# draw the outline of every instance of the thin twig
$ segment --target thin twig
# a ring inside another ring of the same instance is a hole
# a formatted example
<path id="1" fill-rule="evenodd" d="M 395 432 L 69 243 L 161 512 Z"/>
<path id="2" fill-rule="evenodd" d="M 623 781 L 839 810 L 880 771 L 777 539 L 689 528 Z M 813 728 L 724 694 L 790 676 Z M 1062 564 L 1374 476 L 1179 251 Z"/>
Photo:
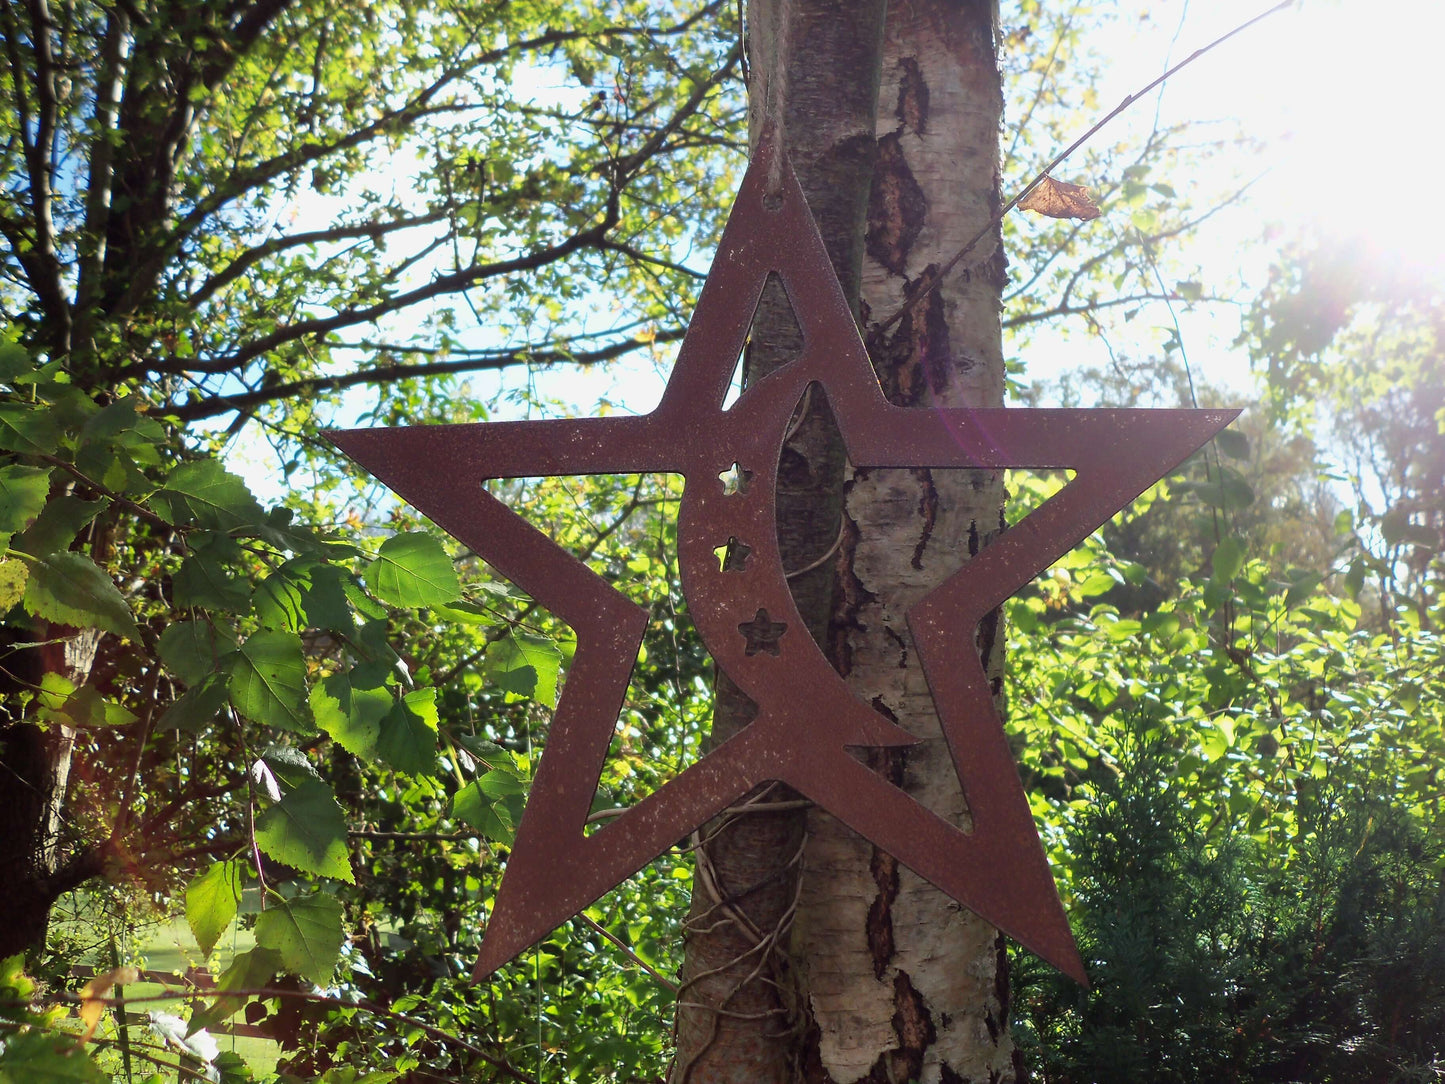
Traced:
<path id="1" fill-rule="evenodd" d="M 1297 0 L 1281 0 L 1277 4 L 1232 29 L 1171 67 L 1139 91 L 1129 94 L 1112 110 L 1047 164 L 1024 188 L 1017 193 L 990 219 L 986 225 L 937 271 L 922 280 L 920 285 L 891 316 L 876 326 L 875 333 L 881 333 L 894 325 L 937 288 L 958 263 L 1001 223 L 1010 211 L 1039 186 L 1049 174 L 1120 114 L 1181 70 L 1219 46 L 1267 17 L 1294 5 Z"/>
<path id="2" fill-rule="evenodd" d="M 579 913 L 576 917 L 622 950 L 627 957 L 660 983 L 675 994 L 679 993 L 679 986 L 664 976 L 644 960 L 629 946 L 609 930 L 584 913 Z"/>

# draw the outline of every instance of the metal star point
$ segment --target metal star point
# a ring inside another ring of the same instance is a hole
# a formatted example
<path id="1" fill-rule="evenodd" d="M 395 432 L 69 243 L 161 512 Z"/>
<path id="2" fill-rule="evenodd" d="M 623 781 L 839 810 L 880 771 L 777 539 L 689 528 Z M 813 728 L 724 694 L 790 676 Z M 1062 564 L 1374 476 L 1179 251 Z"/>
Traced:
<path id="1" fill-rule="evenodd" d="M 1083 983 L 1084 973 L 973 638 L 981 619 L 1225 427 L 1238 411 L 911 409 L 891 405 L 883 395 L 796 179 L 780 149 L 764 138 L 745 177 L 662 401 L 648 416 L 350 430 L 330 435 L 341 449 L 574 629 L 578 643 L 485 935 L 474 978 L 493 972 L 763 781 L 783 781 L 1032 951 Z M 908 610 L 908 622 L 972 817 L 967 832 L 942 818 L 846 752 L 848 746 L 907 746 L 917 740 L 851 692 L 810 638 L 787 630 L 805 628 L 784 576 L 775 523 L 777 466 L 791 413 L 810 383 L 824 388 L 853 464 L 864 467 L 1072 469 L 1073 480 Z M 759 708 L 752 723 L 625 813 L 589 835 L 584 828 L 646 623 L 646 613 L 486 491 L 484 480 L 514 477 L 643 472 L 679 473 L 686 479 L 678 519 L 679 569 L 695 628 L 717 664 Z M 768 273 L 779 275 L 804 333 L 799 358 L 747 388 L 731 407 L 723 409 L 731 376 Z M 769 172 L 782 179 L 781 199 L 764 198 Z M 787 654 L 786 680 L 780 680 L 778 656 Z"/>

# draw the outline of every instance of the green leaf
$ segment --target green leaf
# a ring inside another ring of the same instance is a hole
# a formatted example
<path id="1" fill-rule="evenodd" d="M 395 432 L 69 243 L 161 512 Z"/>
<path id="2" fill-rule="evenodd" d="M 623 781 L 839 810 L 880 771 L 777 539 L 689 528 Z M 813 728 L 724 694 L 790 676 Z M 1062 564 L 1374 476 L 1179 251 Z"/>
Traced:
<path id="1" fill-rule="evenodd" d="M 209 956 L 217 942 L 236 915 L 241 895 L 241 868 L 237 861 L 216 862 L 189 883 L 185 893 L 185 916 L 192 933 L 205 956 Z"/>
<path id="2" fill-rule="evenodd" d="M 436 690 L 432 687 L 415 690 L 396 702 L 381 721 L 376 751 L 380 758 L 396 770 L 411 774 L 428 774 L 435 769 L 436 759 L 438 714 L 435 702 Z"/>
<path id="3" fill-rule="evenodd" d="M 161 660 L 172 673 L 188 686 L 193 686 L 218 668 L 221 661 L 236 651 L 235 632 L 228 628 L 218 628 L 214 622 L 205 619 L 181 621 L 169 625 L 159 639 L 159 652 Z"/>
<path id="4" fill-rule="evenodd" d="M 1346 589 L 1351 599 L 1357 599 L 1363 587 L 1368 570 L 1366 564 L 1363 560 L 1355 560 L 1349 567 L 1345 580 Z"/>
<path id="5" fill-rule="evenodd" d="M 548 707 L 555 707 L 557 684 L 562 658 L 561 650 L 552 640 L 534 635 L 514 634 L 493 644 L 487 655 L 486 671 L 491 680 L 509 692 L 532 697 Z"/>
<path id="6" fill-rule="evenodd" d="M 0 380 L 7 381 L 34 371 L 34 363 L 28 351 L 17 343 L 10 341 L 0 341 Z"/>
<path id="7" fill-rule="evenodd" d="M 5 1028 L 4 1052 L 0 1052 L 0 1084 L 104 1084 L 112 1079 L 97 1066 L 77 1044 L 75 1037 L 54 1031 L 39 1029 L 16 1032 Z"/>
<path id="8" fill-rule="evenodd" d="M 238 954 L 216 983 L 216 989 L 219 995 L 210 1006 L 193 1012 L 188 1024 L 188 1033 L 193 1034 L 202 1029 L 218 1024 L 239 1010 L 249 998 L 243 996 L 227 995 L 228 991 L 255 989 L 267 987 L 282 968 L 281 956 L 275 949 L 259 947 Z"/>
<path id="9" fill-rule="evenodd" d="M 20 602 L 23 597 L 28 577 L 28 568 L 21 559 L 8 558 L 0 558 L 0 616 Z"/>
<path id="10" fill-rule="evenodd" d="M 26 530 L 43 511 L 49 494 L 51 469 L 9 464 L 0 468 L 0 532 L 14 533 Z"/>
<path id="11" fill-rule="evenodd" d="M 136 716 L 118 704 L 105 700 L 96 688 L 87 684 L 77 688 L 69 688 L 70 682 L 57 674 L 47 673 L 42 680 L 41 719 L 78 727 L 124 726 L 136 721 Z"/>
<path id="12" fill-rule="evenodd" d="M 254 525 L 264 521 L 265 514 L 241 478 L 228 472 L 215 459 L 202 459 L 180 464 L 169 473 L 163 488 L 152 495 L 151 503 L 164 518 L 177 525 L 196 525 L 206 528 L 226 531 L 245 525 Z"/>
<path id="13" fill-rule="evenodd" d="M 1323 580 L 1323 574 L 1319 572 L 1300 570 L 1300 574 L 1292 578 L 1292 582 L 1286 594 L 1286 606 L 1292 608 L 1296 607 L 1308 599 Z"/>
<path id="14" fill-rule="evenodd" d="M 378 598 L 393 605 L 404 607 L 434 606 L 449 603 L 461 596 L 460 584 L 452 562 L 439 542 L 430 535 L 418 532 L 391 536 L 383 543 L 376 559 L 366 572 L 367 582 Z"/>
<path id="15" fill-rule="evenodd" d="M 227 675 L 218 672 L 206 678 L 199 684 L 194 686 L 171 704 L 161 717 L 158 724 L 163 729 L 169 728 L 194 733 L 201 731 L 212 722 L 228 701 Z"/>
<path id="16" fill-rule="evenodd" d="M 1247 461 L 1250 456 L 1250 445 L 1247 436 L 1237 429 L 1231 428 L 1220 431 L 1215 437 L 1216 444 L 1221 454 L 1236 460 Z"/>
<path id="17" fill-rule="evenodd" d="M 171 581 L 176 607 L 215 610 L 243 614 L 250 608 L 251 600 L 248 584 L 205 557 L 193 555 L 184 561 Z"/>
<path id="18" fill-rule="evenodd" d="M 485 794 L 492 799 L 502 799 L 527 794 L 529 784 L 527 780 L 508 770 L 496 769 L 487 772 L 477 780 Z"/>
<path id="19" fill-rule="evenodd" d="M 1098 570 L 1090 574 L 1075 585 L 1075 593 L 1082 599 L 1092 598 L 1107 593 L 1119 585 L 1119 581 L 1106 570 Z"/>
<path id="20" fill-rule="evenodd" d="M 1240 510 L 1252 504 L 1255 498 L 1252 487 L 1242 478 L 1232 471 L 1226 471 L 1223 479 L 1218 482 L 1194 483 L 1179 486 L 1180 489 L 1194 492 L 1207 505 L 1224 510 Z"/>
<path id="21" fill-rule="evenodd" d="M 139 631 L 128 605 L 109 576 L 89 558 L 79 553 L 64 551 L 28 559 L 29 577 L 24 596 L 25 605 L 34 615 L 56 623 L 81 628 L 93 627 L 139 642 Z"/>
<path id="22" fill-rule="evenodd" d="M 347 671 L 329 676 L 313 687 L 310 699 L 311 708 L 318 725 L 346 750 L 368 762 L 375 757 L 383 719 L 392 708 L 396 699 L 384 689 L 354 689 Z"/>
<path id="23" fill-rule="evenodd" d="M 324 553 L 334 559 L 345 559 L 359 555 L 361 551 L 348 543 L 324 536 L 311 527 L 293 523 L 294 514 L 292 510 L 283 506 L 276 506 L 267 513 L 264 521 L 252 527 L 245 533 L 264 540 L 279 550 L 318 556 Z"/>
<path id="24" fill-rule="evenodd" d="M 50 411 L 17 403 L 0 403 L 0 448 L 25 454 L 48 455 L 58 451 L 61 429 Z"/>
<path id="25" fill-rule="evenodd" d="M 487 794 L 480 780 L 473 780 L 464 787 L 457 791 L 453 798 L 452 815 L 479 831 L 485 837 L 499 843 L 511 845 L 514 835 L 514 826 L 505 803 Z"/>
<path id="26" fill-rule="evenodd" d="M 1142 630 L 1144 634 L 1167 639 L 1177 633 L 1182 625 L 1177 613 L 1156 611 L 1145 616 L 1142 622 Z"/>
<path id="27" fill-rule="evenodd" d="M 254 634 L 241 645 L 229 678 L 231 699 L 238 712 L 256 722 L 281 729 L 304 732 L 313 730 L 306 711 L 305 666 L 300 638 L 293 633 L 266 630 Z"/>
<path id="28" fill-rule="evenodd" d="M 310 780 L 319 780 L 320 776 L 316 768 L 304 752 L 289 745 L 271 743 L 263 751 L 260 758 L 271 771 L 274 777 L 278 777 L 288 789 L 293 789 Z"/>
<path id="29" fill-rule="evenodd" d="M 70 494 L 63 494 L 50 500 L 32 525 L 11 541 L 12 548 L 38 556 L 67 549 L 82 528 L 110 503 L 105 499 L 87 501 Z"/>
<path id="30" fill-rule="evenodd" d="M 1217 583 L 1224 584 L 1234 579 L 1243 566 L 1246 555 L 1244 541 L 1237 536 L 1231 536 L 1222 540 L 1216 547 L 1212 557 L 1213 578 Z"/>
<path id="31" fill-rule="evenodd" d="M 255 935 L 258 946 L 276 950 L 280 955 L 284 968 L 318 985 L 325 985 L 332 977 L 344 937 L 341 903 L 322 892 L 272 904 L 256 920 Z"/>
<path id="32" fill-rule="evenodd" d="M 332 629 L 350 637 L 356 629 L 344 583 L 349 577 L 345 570 L 310 557 L 300 557 L 288 561 L 258 585 L 254 600 L 257 614 L 266 625 L 299 631 L 309 628 Z"/>
<path id="33" fill-rule="evenodd" d="M 344 814 L 330 787 L 319 779 L 304 782 L 261 816 L 256 822 L 255 841 L 262 851 L 278 861 L 306 872 L 354 883 L 346 845 L 346 827 Z"/>
<path id="34" fill-rule="evenodd" d="M 341 1066 L 328 1069 L 318 1080 L 318 1084 L 390 1084 L 397 1079 L 399 1073 L 386 1070 L 367 1070 L 349 1066 Z"/>

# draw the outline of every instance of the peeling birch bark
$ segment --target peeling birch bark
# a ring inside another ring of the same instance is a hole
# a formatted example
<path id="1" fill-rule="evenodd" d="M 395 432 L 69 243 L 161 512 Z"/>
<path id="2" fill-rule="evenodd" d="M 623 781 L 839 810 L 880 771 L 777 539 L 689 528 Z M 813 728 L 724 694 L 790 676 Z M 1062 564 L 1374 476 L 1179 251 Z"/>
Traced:
<path id="1" fill-rule="evenodd" d="M 736 922 L 721 922 L 702 876 L 696 879 L 671 1084 L 873 1084 L 999 1082 L 1015 1079 L 1007 1028 L 1007 970 L 997 932 L 824 814 L 749 818 L 728 828 L 708 847 L 707 872 L 756 930 L 784 929 L 795 897 L 799 906 L 786 952 L 747 956 L 750 935 Z M 867 331 L 900 307 L 908 288 L 962 247 L 998 207 L 998 139 L 1003 98 L 995 51 L 996 4 L 991 0 L 894 0 L 884 20 L 881 0 L 750 0 L 750 122 L 754 140 L 765 122 L 777 123 L 844 289 Z M 903 618 L 908 606 L 954 571 L 999 529 L 1002 479 L 984 472 L 855 471 L 840 462 L 836 430 L 824 402 L 813 402 L 784 453 L 778 488 L 780 545 L 787 568 L 798 568 L 834 545 L 833 563 L 792 581 L 798 606 L 834 663 L 862 697 L 925 739 L 917 748 L 873 764 L 924 803 L 965 826 L 968 812 Z M 912 314 L 867 344 L 890 400 L 915 407 L 1000 405 L 1004 380 L 999 312 L 1005 262 L 996 238 Z M 758 310 L 744 378 L 759 378 L 795 354 L 798 334 L 781 290 L 769 287 Z M 712 739 L 721 741 L 747 724 L 751 705 L 721 688 Z M 979 639 L 993 675 L 1002 673 L 990 628 Z M 807 829 L 802 878 L 786 864 Z"/>
<path id="2" fill-rule="evenodd" d="M 811 1019 L 807 1080 L 830 1084 L 1014 1080 L 1015 1073 L 1007 1027 L 1007 969 L 997 931 L 821 812 L 811 813 L 796 942 Z M 909 288 L 959 250 L 999 207 L 998 137 L 1003 102 L 995 49 L 996 8 L 990 3 L 902 2 L 888 10 L 878 116 L 878 154 L 870 200 L 861 288 L 865 333 L 899 309 Z M 857 693 L 924 740 L 919 746 L 874 764 L 921 802 L 966 827 L 967 809 L 904 618 L 907 608 L 956 569 L 1000 528 L 1003 479 L 990 472 L 853 469 L 845 488 L 846 542 L 839 563 L 840 588 L 831 634 L 833 655 Z M 999 406 L 1004 388 L 999 301 L 1006 264 L 997 238 L 892 329 L 868 335 L 869 351 L 889 399 L 902 406 Z M 979 636 L 991 675 L 1001 675 L 1001 656 L 987 627 Z"/>

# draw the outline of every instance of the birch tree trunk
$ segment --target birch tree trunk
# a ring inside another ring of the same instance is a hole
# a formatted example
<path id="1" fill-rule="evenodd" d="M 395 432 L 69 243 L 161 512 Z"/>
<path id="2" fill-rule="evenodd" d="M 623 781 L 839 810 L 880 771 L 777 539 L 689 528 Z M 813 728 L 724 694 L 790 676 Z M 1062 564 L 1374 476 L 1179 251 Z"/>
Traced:
<path id="1" fill-rule="evenodd" d="M 754 136 L 765 117 L 781 126 L 782 136 L 890 400 L 910 407 L 1001 405 L 1004 380 L 999 311 L 1006 264 L 997 235 L 904 319 L 885 331 L 877 330 L 919 280 L 959 250 L 996 213 L 1002 92 L 996 58 L 996 0 L 898 0 L 887 6 L 814 0 L 754 0 L 749 4 L 750 114 Z M 688 938 L 673 1084 L 791 1083 L 949 1084 L 1015 1079 L 1008 1025 L 1007 961 L 997 932 L 822 812 L 740 817 L 720 827 L 701 857 Z M 806 421 L 784 454 L 779 483 L 779 539 L 788 568 L 836 547 L 823 575 L 792 581 L 801 611 L 857 694 L 924 740 L 911 750 L 877 755 L 875 767 L 931 808 L 966 825 L 966 807 L 904 619 L 907 607 L 953 572 L 1000 528 L 1002 479 L 989 472 L 841 469 L 837 433 L 823 404 L 810 404 Z M 768 290 L 754 327 L 746 375 L 753 380 L 793 356 L 798 335 L 779 291 Z M 722 691 L 713 734 L 720 741 L 747 723 L 749 709 Z M 979 648 L 1001 688 L 1001 663 L 993 628 L 983 628 Z M 719 921 L 723 902 L 742 911 L 741 921 Z"/>
<path id="2" fill-rule="evenodd" d="M 999 209 L 999 133 L 1003 99 L 996 55 L 996 4 L 987 1 L 900 0 L 888 10 L 877 125 L 877 158 L 870 199 L 861 290 L 866 343 L 884 390 L 893 403 L 916 408 L 1001 406 L 1004 383 L 1000 313 L 1007 264 L 997 234 L 891 330 L 877 330 L 915 285 L 962 248 Z M 807 1081 L 849 1083 L 1007 1081 L 1016 1077 L 1007 1026 L 1008 974 L 1003 942 L 993 928 L 820 811 L 810 815 L 796 947 L 810 1009 Z M 922 803 L 966 826 L 967 808 L 904 618 L 909 606 L 955 571 L 1001 527 L 1003 480 L 991 471 L 851 470 L 845 497 L 846 534 L 838 569 L 841 592 L 832 624 L 833 658 L 858 695 L 923 739 L 917 747 L 882 754 L 875 765 Z M 1001 694 L 1002 660 L 993 625 L 980 629 L 979 648 Z"/>

